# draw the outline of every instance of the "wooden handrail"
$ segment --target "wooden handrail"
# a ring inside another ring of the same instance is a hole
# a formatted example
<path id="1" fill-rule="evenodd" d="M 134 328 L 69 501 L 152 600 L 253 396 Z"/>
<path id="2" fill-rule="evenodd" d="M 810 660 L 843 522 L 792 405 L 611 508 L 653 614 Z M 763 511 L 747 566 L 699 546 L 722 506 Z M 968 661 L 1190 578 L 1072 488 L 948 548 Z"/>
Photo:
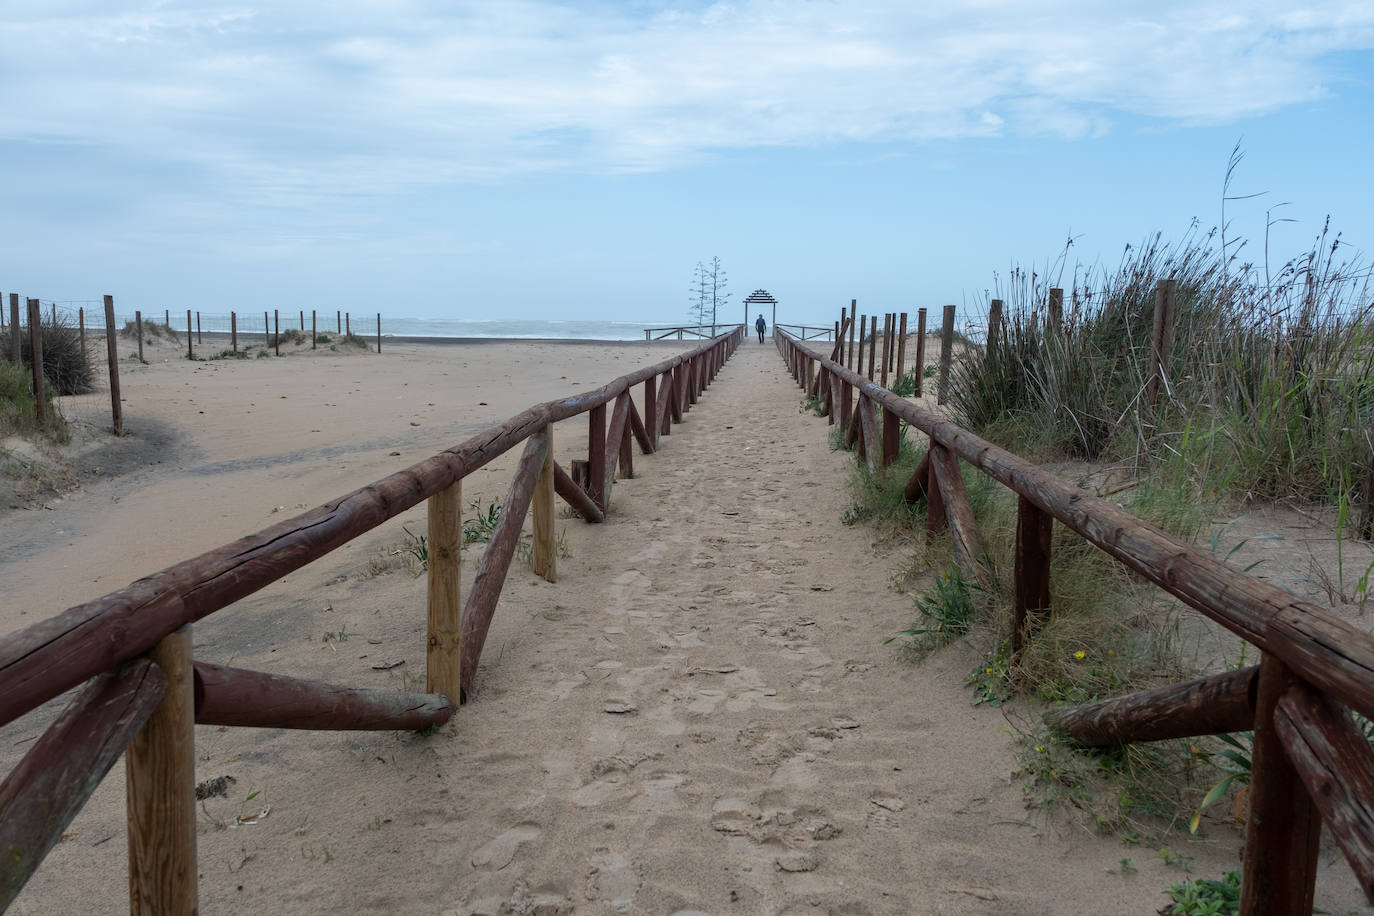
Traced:
<path id="1" fill-rule="evenodd" d="M 731 337 L 727 335 L 626 375 L 592 391 L 536 405 L 450 449 L 300 515 L 180 563 L 109 594 L 22 629 L 0 641 L 0 726 L 97 674 L 148 651 L 162 637 L 259 590 L 412 507 L 508 451 L 548 425 L 603 405 L 648 378 L 679 368 Z"/>
<path id="2" fill-rule="evenodd" d="M 940 414 L 897 395 L 805 347 L 783 332 L 778 345 L 796 348 L 871 400 L 880 404 L 992 478 L 1010 488 L 1131 569 L 1256 646 L 1279 657 L 1299 675 L 1369 717 L 1374 718 L 1374 637 L 1273 585 L 1257 579 L 1131 515 L 1123 509 L 1063 481 L 1019 457 L 967 431 Z"/>

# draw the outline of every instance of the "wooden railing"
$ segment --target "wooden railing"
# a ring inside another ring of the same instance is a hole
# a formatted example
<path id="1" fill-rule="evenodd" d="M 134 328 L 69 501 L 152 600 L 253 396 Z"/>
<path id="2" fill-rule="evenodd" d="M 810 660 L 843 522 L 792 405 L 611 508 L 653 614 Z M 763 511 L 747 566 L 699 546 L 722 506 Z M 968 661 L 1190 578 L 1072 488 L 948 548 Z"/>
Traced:
<path id="1" fill-rule="evenodd" d="M 779 330 L 785 330 L 793 336 L 802 340 L 817 339 L 834 340 L 838 332 L 837 327 L 823 327 L 778 323 L 775 327 Z"/>
<path id="2" fill-rule="evenodd" d="M 714 337 L 717 333 L 723 330 L 727 333 L 735 326 L 724 322 L 714 325 L 679 326 L 652 328 L 645 328 L 645 341 L 665 339 L 675 334 L 677 340 L 684 340 L 684 334 L 694 337 L 709 339 Z"/>
<path id="3" fill-rule="evenodd" d="M 1051 611 L 1049 589 L 1052 528 L 1055 519 L 1115 559 L 1262 650 L 1258 666 L 1079 707 L 1053 716 L 1052 723 L 1081 745 L 1107 745 L 1254 729 L 1250 809 L 1245 842 L 1241 914 L 1303 914 L 1311 912 L 1321 823 L 1326 822 L 1367 896 L 1374 903 L 1374 752 L 1349 711 L 1374 719 L 1374 637 L 1273 585 L 1254 578 L 957 426 L 944 416 L 896 395 L 781 333 L 776 343 L 792 374 L 834 425 L 838 422 L 871 470 L 891 464 L 897 458 L 902 420 L 929 436 L 929 449 L 904 488 L 907 500 L 926 499 L 928 534 L 948 528 L 958 561 L 971 577 L 985 578 L 984 555 L 957 463 L 959 458 L 1016 492 L 1019 501 L 1011 642 L 1017 653 Z"/>
<path id="4" fill-rule="evenodd" d="M 736 326 L 720 337 L 591 391 L 533 407 L 447 451 L 289 520 L 166 569 L 117 591 L 11 634 L 0 641 L 0 726 L 90 680 L 0 785 L 0 912 L 7 908 L 118 757 L 127 750 L 130 901 L 134 913 L 194 912 L 197 900 L 194 789 L 194 724 L 317 729 L 420 729 L 443 723 L 455 713 L 451 697 L 467 697 L 484 640 L 528 510 L 534 504 L 533 570 L 552 582 L 556 577 L 553 526 L 555 492 L 589 523 L 604 520 L 616 471 L 632 477 L 633 444 L 651 454 L 704 390 L 743 338 Z M 426 694 L 344 687 L 197 662 L 191 656 L 191 624 L 298 569 L 428 499 L 428 597 Z M 460 508 L 462 478 L 523 442 L 525 447 L 465 605 L 459 604 Z M 586 413 L 589 419 L 588 457 L 569 474 L 553 460 L 552 424 Z M 642 410 L 631 398 L 631 388 L 643 383 Z"/>

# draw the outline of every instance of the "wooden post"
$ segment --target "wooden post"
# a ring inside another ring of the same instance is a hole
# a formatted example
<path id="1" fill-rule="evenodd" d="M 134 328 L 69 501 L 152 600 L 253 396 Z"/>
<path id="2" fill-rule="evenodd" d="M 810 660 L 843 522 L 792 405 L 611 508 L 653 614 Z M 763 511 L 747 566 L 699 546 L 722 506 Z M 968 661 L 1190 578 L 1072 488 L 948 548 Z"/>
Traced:
<path id="1" fill-rule="evenodd" d="M 22 365 L 20 330 L 19 293 L 10 293 L 10 305 L 11 327 L 10 344 L 11 350 L 10 357 L 13 365 Z"/>
<path id="2" fill-rule="evenodd" d="M 955 305 L 946 305 L 944 309 L 942 331 L 942 347 L 938 388 L 937 403 L 943 405 L 947 398 L 950 369 L 952 362 L 952 352 L 955 316 Z"/>
<path id="3" fill-rule="evenodd" d="M 900 315 L 899 327 L 896 346 L 896 383 L 900 384 L 904 376 L 905 351 L 906 347 L 908 314 L 903 311 Z"/>
<path id="4" fill-rule="evenodd" d="M 201 315 L 199 311 L 196 311 L 195 315 L 196 327 L 196 341 L 198 345 L 203 345 L 203 339 L 201 327 Z"/>
<path id="5" fill-rule="evenodd" d="M 883 411 L 882 440 L 882 466 L 887 467 L 894 463 L 899 454 L 900 446 L 900 418 L 884 405 Z"/>
<path id="6" fill-rule="evenodd" d="M 41 325 L 41 314 L 40 299 L 27 299 L 31 364 L 36 419 L 39 425 L 44 426 L 48 421 L 44 382 Z"/>
<path id="7" fill-rule="evenodd" d="M 1063 325 L 1062 307 L 1063 303 L 1063 288 L 1051 288 L 1049 291 L 1047 309 L 1047 333 L 1056 336 L 1062 333 Z"/>
<path id="8" fill-rule="evenodd" d="M 1254 720 L 1256 667 L 1252 666 L 1150 690 L 1137 692 L 1073 707 L 1050 710 L 1043 719 L 1052 729 L 1062 732 L 1080 746 L 1099 747 L 1251 730 Z"/>
<path id="9" fill-rule="evenodd" d="M 311 341 L 311 349 L 313 350 L 317 349 L 317 311 L 312 308 Z"/>
<path id="10" fill-rule="evenodd" d="M 990 303 L 987 333 L 987 351 L 990 356 L 1000 340 L 1002 320 L 1003 299 L 993 299 Z"/>
<path id="11" fill-rule="evenodd" d="M 657 375 L 653 375 L 644 381 L 644 421 L 646 425 L 646 432 L 652 447 L 652 451 L 657 451 L 660 439 L 660 429 L 657 398 Z"/>
<path id="12" fill-rule="evenodd" d="M 303 310 L 299 310 L 299 329 L 303 335 L 304 332 L 304 319 Z"/>
<path id="13" fill-rule="evenodd" d="M 86 333 L 84 318 L 84 307 L 78 307 L 78 314 L 79 342 L 82 356 L 83 364 L 89 364 L 89 355 L 87 350 Z M 0 312 L 4 311 L 0 308 Z"/>
<path id="14" fill-rule="evenodd" d="M 927 506 L 926 543 L 931 544 L 939 532 L 946 527 L 947 522 L 944 496 L 940 488 L 933 454 L 934 450 L 942 447 L 932 440 L 927 455 L 928 460 L 921 462 L 927 469 L 927 477 L 925 493 Z"/>
<path id="15" fill-rule="evenodd" d="M 51 322 L 52 326 L 56 327 L 57 323 L 57 305 L 55 301 L 53 301 L 51 309 Z"/>
<path id="16" fill-rule="evenodd" d="M 191 626 L 187 625 L 163 638 L 148 655 L 166 676 L 166 692 L 161 704 L 134 738 L 126 751 L 126 791 L 128 818 L 130 914 L 195 914 L 198 906 L 196 838 L 194 697 Z"/>
<path id="17" fill-rule="evenodd" d="M 236 312 L 231 310 L 231 351 L 237 354 L 237 329 Z"/>
<path id="18" fill-rule="evenodd" d="M 589 426 L 588 441 L 588 460 L 589 474 L 587 491 L 593 500 L 604 513 L 607 508 L 606 477 L 606 408 L 604 403 L 592 408 L 588 411 Z"/>
<path id="19" fill-rule="evenodd" d="M 556 558 L 556 543 L 554 501 L 554 485 L 555 479 L 552 443 L 553 425 L 546 425 L 543 432 L 549 439 L 550 447 L 536 482 L 533 500 L 533 524 L 534 532 L 532 554 L 532 567 L 535 574 L 542 576 L 547 582 L 557 582 Z"/>
<path id="20" fill-rule="evenodd" d="M 915 358 L 913 369 L 915 384 L 914 396 L 920 399 L 923 394 L 924 360 L 927 331 L 927 308 L 918 308 L 918 315 L 917 340 Z"/>
<path id="21" fill-rule="evenodd" d="M 342 313 L 340 310 L 336 310 L 336 334 L 342 334 L 343 330 L 342 323 Z"/>
<path id="22" fill-rule="evenodd" d="M 869 338 L 869 360 L 867 378 L 871 381 L 875 381 L 875 369 L 877 326 L 877 318 L 876 313 L 871 319 Z"/>
<path id="23" fill-rule="evenodd" d="M 863 375 L 863 363 L 865 344 L 865 336 L 867 328 L 867 315 L 859 315 L 859 322 L 858 351 L 856 374 Z"/>
<path id="24" fill-rule="evenodd" d="M 461 697 L 461 670 L 462 642 L 460 589 L 462 536 L 461 507 L 462 486 L 460 479 L 429 498 L 427 508 L 427 627 L 426 692 L 443 694 L 457 703 Z"/>
<path id="25" fill-rule="evenodd" d="M 377 313 L 376 319 L 377 323 L 377 352 L 381 354 L 382 344 L 381 319 L 380 313 Z"/>
<path id="26" fill-rule="evenodd" d="M 279 315 L 279 309 L 273 309 L 273 344 L 275 356 L 280 356 L 280 338 Z"/>
<path id="27" fill-rule="evenodd" d="M 1151 345 L 1150 374 L 1147 386 L 1147 402 L 1152 413 L 1157 410 L 1160 387 L 1166 373 L 1170 355 L 1174 306 L 1177 293 L 1177 280 L 1161 280 L 1157 283 L 1155 297 L 1155 310 Z"/>
<path id="28" fill-rule="evenodd" d="M 141 363 L 147 363 L 144 357 L 143 340 L 143 332 L 141 318 L 141 310 L 136 310 L 135 317 L 136 332 L 138 340 L 138 358 Z"/>
<path id="29" fill-rule="evenodd" d="M 351 336 L 351 314 L 346 311 L 344 316 L 345 322 L 345 336 Z"/>
<path id="30" fill-rule="evenodd" d="M 849 318 L 849 338 L 846 358 L 842 361 L 851 371 L 854 367 L 855 353 L 855 347 L 856 299 L 851 299 L 850 313 Z"/>
<path id="31" fill-rule="evenodd" d="M 269 314 L 265 309 L 264 314 L 264 349 L 271 346 L 271 326 L 269 322 Z"/>
<path id="32" fill-rule="evenodd" d="M 891 342 L 893 335 L 892 320 L 894 316 L 890 313 L 884 313 L 884 328 L 883 333 L 884 337 L 883 356 L 880 377 L 880 383 L 882 387 L 887 388 L 889 370 Z"/>
<path id="33" fill-rule="evenodd" d="M 1321 818 L 1285 751 L 1274 722 L 1277 705 L 1289 687 L 1301 682 L 1273 653 L 1263 653 L 1259 666 L 1251 764 L 1251 804 L 1244 849 L 1244 872 L 1239 913 L 1243 916 L 1295 916 L 1312 912 L 1321 827 Z"/>
<path id="34" fill-rule="evenodd" d="M 1019 654 L 1031 637 L 1031 620 L 1048 613 L 1050 606 L 1050 568 L 1053 538 L 1053 518 L 1024 496 L 1018 496 L 1018 514 L 1014 569 L 1014 598 L 1011 646 L 1013 659 Z"/>
<path id="35" fill-rule="evenodd" d="M 194 359 L 194 339 L 192 335 L 191 314 L 191 310 L 187 309 L 187 359 Z"/>
<path id="36" fill-rule="evenodd" d="M 123 437 L 122 407 L 120 395 L 117 343 L 113 299 L 111 295 L 104 295 L 103 300 L 105 316 L 105 336 L 107 348 L 109 384 L 112 407 L 113 432 L 118 437 Z"/>
<path id="37" fill-rule="evenodd" d="M 169 308 L 164 308 L 164 326 L 170 329 L 170 312 Z M 56 313 L 55 304 L 54 305 L 54 322 Z"/>

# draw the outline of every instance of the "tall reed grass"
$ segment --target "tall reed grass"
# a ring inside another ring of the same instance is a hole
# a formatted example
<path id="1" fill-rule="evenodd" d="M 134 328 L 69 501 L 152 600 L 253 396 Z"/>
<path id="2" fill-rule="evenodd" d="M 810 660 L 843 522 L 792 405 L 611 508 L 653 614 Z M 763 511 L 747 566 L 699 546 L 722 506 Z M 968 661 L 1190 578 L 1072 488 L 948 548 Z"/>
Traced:
<path id="1" fill-rule="evenodd" d="M 1129 461 L 1153 470 L 1182 473 L 1205 491 L 1263 498 L 1341 499 L 1359 485 L 1370 448 L 1368 437 L 1374 414 L 1374 314 L 1368 265 L 1343 256 L 1343 245 L 1326 226 L 1308 251 L 1274 271 L 1239 262 L 1238 251 L 1194 230 L 1174 244 L 1155 234 L 1138 246 L 1127 246 L 1116 268 L 1074 269 L 1065 296 L 1063 324 L 1052 327 L 1046 312 L 1050 288 L 1062 282 L 1068 250 L 1046 275 L 1016 268 L 996 292 L 1004 302 L 1001 327 L 990 330 L 994 345 L 973 348 L 953 371 L 949 401 L 960 424 L 1018 452 L 1112 462 Z M 1147 399 L 1156 282 L 1177 281 L 1172 340 L 1156 408 Z"/>

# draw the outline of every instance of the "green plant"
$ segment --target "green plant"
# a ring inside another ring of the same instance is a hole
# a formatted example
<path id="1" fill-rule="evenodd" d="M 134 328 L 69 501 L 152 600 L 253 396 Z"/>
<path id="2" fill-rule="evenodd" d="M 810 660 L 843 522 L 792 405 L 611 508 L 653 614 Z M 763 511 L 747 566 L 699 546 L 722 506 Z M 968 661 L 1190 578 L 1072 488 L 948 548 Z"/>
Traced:
<path id="1" fill-rule="evenodd" d="M 973 692 L 972 705 L 999 706 L 1013 696 L 1012 681 L 1012 664 L 1010 640 L 1002 640 L 990 651 L 984 655 L 982 661 L 969 674 L 968 682 Z"/>
<path id="2" fill-rule="evenodd" d="M 932 362 L 924 366 L 922 372 L 923 379 L 930 379 L 935 377 L 938 373 L 938 366 Z"/>
<path id="3" fill-rule="evenodd" d="M 894 382 L 890 389 L 893 394 L 904 397 L 908 397 L 915 394 L 916 386 L 916 381 L 914 371 L 905 374 Z"/>
<path id="4" fill-rule="evenodd" d="M 402 549 L 417 562 L 421 571 L 427 570 L 428 564 L 428 551 L 427 534 L 415 534 L 403 525 L 403 531 L 407 537 L 407 541 Z"/>
<path id="5" fill-rule="evenodd" d="M 318 333 L 315 338 L 318 343 L 330 343 L 331 339 L 329 335 L 325 333 Z"/>
<path id="6" fill-rule="evenodd" d="M 800 412 L 811 412 L 817 415 L 821 415 L 821 401 L 818 395 L 812 395 L 803 400 L 800 408 Z"/>
<path id="7" fill-rule="evenodd" d="M 1215 765 L 1226 775 L 1209 789 L 1189 823 L 1190 833 L 1197 833 L 1204 810 L 1224 797 L 1233 785 L 1248 786 L 1251 778 L 1253 735 L 1250 731 L 1236 734 L 1223 734 L 1215 736 L 1224 746 L 1211 754 Z"/>
<path id="8" fill-rule="evenodd" d="M 179 333 L 168 324 L 160 323 L 150 320 L 142 321 L 142 330 L 145 336 L 145 343 L 165 337 L 174 342 L 180 342 Z M 138 329 L 137 322 L 129 320 L 119 332 L 120 336 L 126 339 L 137 339 Z"/>
<path id="9" fill-rule="evenodd" d="M 484 511 L 479 500 L 475 500 L 469 504 L 469 508 L 474 511 L 474 515 L 463 520 L 462 527 L 462 545 L 464 549 L 471 543 L 488 543 L 501 516 L 501 502 L 494 498 Z"/>
<path id="10" fill-rule="evenodd" d="M 234 350 L 226 348 L 208 358 L 211 360 L 230 359 L 248 359 L 247 352 Z"/>
<path id="11" fill-rule="evenodd" d="M 912 627 L 884 641 L 885 646 L 899 639 L 904 640 L 902 652 L 920 658 L 968 633 L 978 615 L 969 586 L 958 568 L 954 567 L 938 576 L 927 593 L 912 599 L 919 616 Z"/>
<path id="12" fill-rule="evenodd" d="M 349 332 L 340 339 L 339 344 L 343 346 L 356 348 L 365 350 L 369 348 L 368 342 L 362 337 L 356 334 Z"/>
<path id="13" fill-rule="evenodd" d="M 1241 882 L 1241 872 L 1231 870 L 1221 879 L 1195 879 L 1171 885 L 1167 892 L 1173 904 L 1161 912 L 1181 916 L 1232 916 L 1239 913 Z"/>
<path id="14" fill-rule="evenodd" d="M 32 371 L 4 360 L 0 360 L 0 436 L 19 435 L 30 436 L 41 435 L 54 441 L 65 442 L 67 437 L 67 428 L 52 400 L 54 394 L 50 383 L 45 379 L 43 394 L 45 399 L 46 415 L 50 418 L 47 426 L 41 427 L 37 423 L 35 404 L 32 388 Z"/>
<path id="15" fill-rule="evenodd" d="M 40 325 L 40 343 L 42 350 L 43 373 L 54 394 L 60 396 L 88 393 L 94 389 L 94 371 L 88 355 L 82 346 L 80 330 L 60 316 L 56 324 L 50 321 Z M 28 328 L 20 328 L 21 341 L 20 353 L 22 367 L 32 367 L 32 357 Z M 10 327 L 0 331 L 0 353 L 9 354 L 14 328 Z"/>

